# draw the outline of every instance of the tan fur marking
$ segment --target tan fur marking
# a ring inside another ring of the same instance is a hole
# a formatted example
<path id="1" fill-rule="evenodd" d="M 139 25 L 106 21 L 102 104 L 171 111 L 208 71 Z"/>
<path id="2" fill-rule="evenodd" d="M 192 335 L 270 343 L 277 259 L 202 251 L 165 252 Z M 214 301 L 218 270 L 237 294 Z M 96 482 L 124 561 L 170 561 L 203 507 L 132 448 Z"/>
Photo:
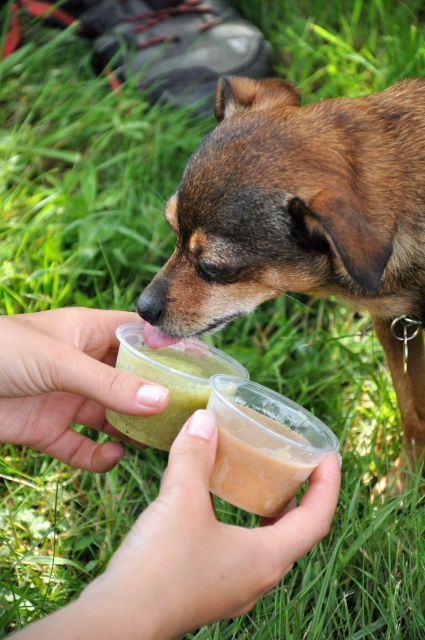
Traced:
<path id="1" fill-rule="evenodd" d="M 177 220 L 177 191 L 169 199 L 166 204 L 165 209 L 165 217 L 167 221 L 173 230 L 177 233 L 178 229 Z"/>
<path id="2" fill-rule="evenodd" d="M 201 250 L 205 250 L 207 243 L 207 238 L 203 231 L 197 229 L 191 236 L 189 240 L 189 248 L 191 252 L 195 254 Z"/>

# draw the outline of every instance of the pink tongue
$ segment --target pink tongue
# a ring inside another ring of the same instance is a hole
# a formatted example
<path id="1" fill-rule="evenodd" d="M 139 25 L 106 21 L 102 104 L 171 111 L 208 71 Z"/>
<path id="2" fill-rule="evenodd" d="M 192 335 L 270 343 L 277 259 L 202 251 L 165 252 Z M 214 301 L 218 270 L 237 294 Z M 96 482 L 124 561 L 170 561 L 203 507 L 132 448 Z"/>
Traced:
<path id="1" fill-rule="evenodd" d="M 180 339 L 171 337 L 164 334 L 155 327 L 145 322 L 144 327 L 144 340 L 147 346 L 151 348 L 158 348 L 165 347 L 177 343 Z"/>

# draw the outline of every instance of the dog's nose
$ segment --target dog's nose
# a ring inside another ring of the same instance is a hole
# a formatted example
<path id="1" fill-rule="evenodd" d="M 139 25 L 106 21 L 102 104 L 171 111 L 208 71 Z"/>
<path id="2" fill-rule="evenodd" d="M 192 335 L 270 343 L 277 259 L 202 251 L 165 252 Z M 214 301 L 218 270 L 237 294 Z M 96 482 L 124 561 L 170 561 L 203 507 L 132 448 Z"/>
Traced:
<path id="1" fill-rule="evenodd" d="M 139 297 L 137 301 L 137 312 L 143 319 L 153 325 L 155 325 L 159 323 L 164 311 L 164 304 L 160 296 L 148 287 Z"/>

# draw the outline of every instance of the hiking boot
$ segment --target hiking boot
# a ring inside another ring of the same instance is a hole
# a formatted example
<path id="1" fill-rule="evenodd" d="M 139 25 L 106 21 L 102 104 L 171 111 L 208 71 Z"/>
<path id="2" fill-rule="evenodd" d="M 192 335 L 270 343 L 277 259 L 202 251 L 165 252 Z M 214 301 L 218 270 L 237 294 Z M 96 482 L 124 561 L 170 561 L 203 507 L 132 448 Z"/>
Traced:
<path id="1" fill-rule="evenodd" d="M 135 74 L 140 78 L 138 86 L 147 92 L 151 101 L 170 102 L 178 106 L 192 106 L 200 113 L 207 113 L 212 110 L 215 87 L 219 77 L 225 75 L 244 75 L 255 78 L 271 75 L 269 60 L 270 46 L 259 30 L 221 0 L 213 0 L 205 4 L 199 0 L 92 0 L 69 0 L 58 5 L 32 0 L 16 0 L 11 6 L 10 31 L 5 40 L 3 57 L 10 54 L 19 43 L 21 37 L 18 13 L 20 9 L 56 24 L 67 26 L 77 19 L 80 34 L 93 39 L 93 66 L 97 72 L 107 69 L 111 85 L 115 88 L 128 77 Z"/>
<path id="2" fill-rule="evenodd" d="M 270 75 L 271 69 L 269 62 L 270 47 L 259 30 L 219 0 L 214 0 L 205 4 L 197 0 L 188 0 L 164 9 L 152 8 L 156 3 L 137 0 L 126 0 L 119 2 L 105 0 L 80 16 L 84 31 L 96 35 L 94 42 L 93 63 L 97 72 L 105 68 L 114 70 L 119 78 L 124 79 L 131 74 L 137 74 L 140 78 L 139 87 L 147 91 L 151 100 L 172 103 L 179 106 L 194 106 L 199 113 L 209 112 L 212 108 L 216 84 L 219 77 L 225 75 L 244 75 L 255 78 Z"/>

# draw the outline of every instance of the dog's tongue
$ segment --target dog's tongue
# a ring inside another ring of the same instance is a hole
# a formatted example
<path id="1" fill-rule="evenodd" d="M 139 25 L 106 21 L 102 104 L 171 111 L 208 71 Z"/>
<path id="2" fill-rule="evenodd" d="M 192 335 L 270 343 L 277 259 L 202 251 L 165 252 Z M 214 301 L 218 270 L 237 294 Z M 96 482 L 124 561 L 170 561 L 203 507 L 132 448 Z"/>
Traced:
<path id="1" fill-rule="evenodd" d="M 165 347 L 176 343 L 180 340 L 164 334 L 155 327 L 148 323 L 144 323 L 144 341 L 147 346 L 154 349 L 159 348 Z"/>

